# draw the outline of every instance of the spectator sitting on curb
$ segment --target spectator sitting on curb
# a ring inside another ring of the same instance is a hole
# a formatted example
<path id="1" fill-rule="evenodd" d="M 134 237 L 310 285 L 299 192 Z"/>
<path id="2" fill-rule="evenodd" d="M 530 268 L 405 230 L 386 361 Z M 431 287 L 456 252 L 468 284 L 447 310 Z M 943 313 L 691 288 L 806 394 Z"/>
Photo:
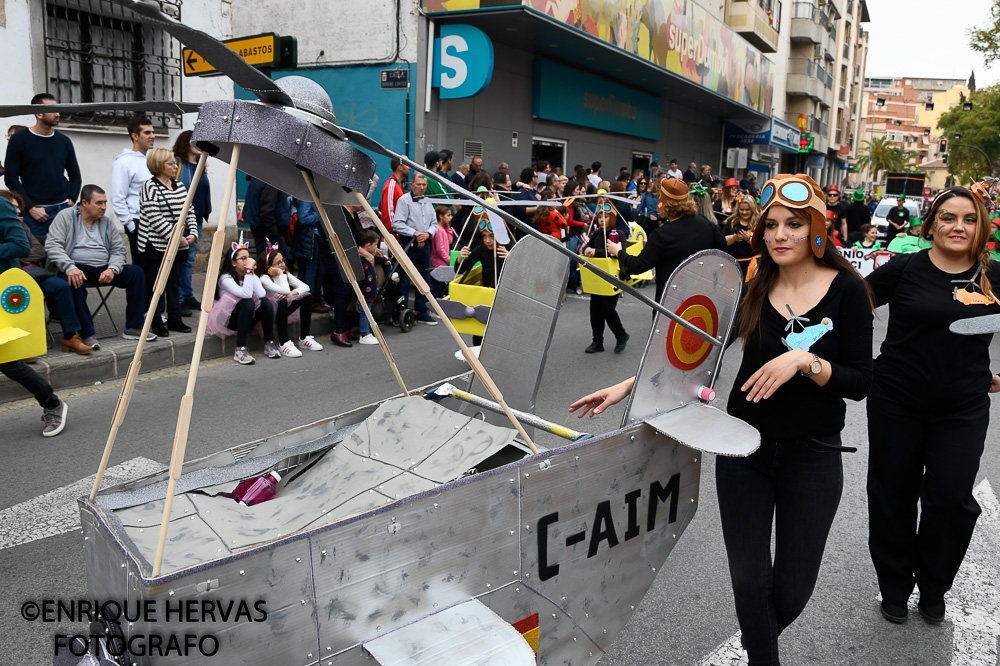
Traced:
<path id="1" fill-rule="evenodd" d="M 122 338 L 139 340 L 144 321 L 143 308 L 145 301 L 145 275 L 139 266 L 126 264 L 126 249 L 119 233 L 106 215 L 107 199 L 105 191 L 96 185 L 87 185 L 82 188 L 80 204 L 59 213 L 51 225 L 45 247 L 49 260 L 72 287 L 76 311 L 80 318 L 82 338 L 87 339 L 94 335 L 93 323 L 86 305 L 86 287 L 110 284 L 126 291 L 126 320 Z M 157 336 L 150 332 L 147 336 L 146 341 L 155 340 Z"/>
<path id="2" fill-rule="evenodd" d="M 99 348 L 96 337 L 91 335 L 88 341 L 82 340 L 80 335 L 81 325 L 76 313 L 71 289 L 66 281 L 45 268 L 47 261 L 44 247 L 38 239 L 32 234 L 23 218 L 23 201 L 18 194 L 7 190 L 0 190 L 0 196 L 14 204 L 17 214 L 22 217 L 21 224 L 27 236 L 30 246 L 30 253 L 20 259 L 21 268 L 33 278 L 41 289 L 50 308 L 54 310 L 60 321 L 63 330 L 62 351 L 86 355 Z"/>

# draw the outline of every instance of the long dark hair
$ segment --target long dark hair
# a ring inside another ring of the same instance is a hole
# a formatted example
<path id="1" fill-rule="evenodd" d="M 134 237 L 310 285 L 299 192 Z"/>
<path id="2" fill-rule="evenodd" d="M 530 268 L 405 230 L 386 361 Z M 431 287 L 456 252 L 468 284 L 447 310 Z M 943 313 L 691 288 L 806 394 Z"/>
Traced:
<path id="1" fill-rule="evenodd" d="M 759 255 L 755 274 L 749 283 L 747 291 L 742 300 L 736 321 L 737 335 L 743 339 L 744 348 L 750 335 L 760 327 L 760 316 L 767 299 L 779 276 L 779 268 L 765 248 Z M 832 244 L 828 244 L 823 256 L 819 258 L 813 257 L 816 263 L 853 276 L 860 280 L 864 280 L 851 263 L 838 252 Z M 788 208 L 791 213 L 809 226 L 813 220 L 806 210 Z M 870 289 L 865 282 L 870 303 L 874 309 L 874 302 Z M 760 219 L 757 224 L 764 224 L 766 220 Z"/>
<path id="2" fill-rule="evenodd" d="M 972 239 L 972 247 L 970 252 L 973 262 L 981 267 L 980 278 L 980 287 L 985 295 L 990 298 L 995 298 L 987 273 L 991 259 L 991 253 L 987 244 L 993 233 L 992 225 L 985 206 L 980 199 L 965 187 L 957 186 L 946 189 L 938 194 L 932 202 L 924 218 L 920 236 L 927 240 L 933 240 L 933 224 L 939 210 L 947 200 L 957 197 L 963 197 L 973 202 L 977 215 L 976 231 Z"/>
<path id="3" fill-rule="evenodd" d="M 180 133 L 175 141 L 172 150 L 172 152 L 180 164 L 188 163 L 188 158 L 191 146 L 190 140 L 194 131 L 190 130 L 187 130 Z"/>

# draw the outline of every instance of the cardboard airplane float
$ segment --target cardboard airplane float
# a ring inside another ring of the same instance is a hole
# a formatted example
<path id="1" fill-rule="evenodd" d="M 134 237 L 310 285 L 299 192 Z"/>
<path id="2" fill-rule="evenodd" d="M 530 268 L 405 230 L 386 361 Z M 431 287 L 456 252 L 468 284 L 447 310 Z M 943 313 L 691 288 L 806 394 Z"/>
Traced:
<path id="1" fill-rule="evenodd" d="M 702 452 L 747 456 L 760 443 L 756 430 L 710 406 L 740 292 L 740 272 L 731 256 L 710 250 L 691 257 L 678 268 L 658 302 L 447 179 L 442 184 L 494 213 L 527 235 L 510 251 L 493 300 L 479 357 L 470 351 L 413 265 L 361 194 L 371 182 L 375 164 L 354 145 L 393 157 L 431 178 L 436 175 L 361 134 L 337 126 L 328 94 L 308 79 L 291 76 L 273 82 L 208 35 L 184 26 L 143 1 L 115 0 L 139 20 L 159 25 L 257 96 L 258 100 L 223 100 L 201 104 L 193 138 L 203 153 L 157 278 L 149 312 L 112 419 L 108 440 L 91 494 L 79 500 L 91 597 L 190 610 L 167 624 L 145 615 L 131 619 L 104 617 L 101 650 L 128 645 L 111 656 L 120 664 L 325 664 L 596 663 L 621 630 L 696 511 Z M 440 317 L 473 371 L 414 391 L 407 389 L 377 327 L 372 326 L 398 383 L 401 395 L 193 461 L 184 462 L 207 314 L 213 301 L 225 234 L 222 224 L 213 238 L 192 365 L 178 415 L 170 466 L 164 472 L 124 485 L 100 489 L 104 470 L 131 399 L 147 332 L 168 275 L 197 184 L 209 155 L 230 163 L 221 219 L 226 219 L 238 167 L 286 192 L 315 203 L 343 273 L 350 275 L 352 264 L 324 206 L 365 206 L 403 268 Z M 556 424 L 539 424 L 572 440 L 564 446 L 538 450 L 516 413 L 531 415 L 570 264 L 559 256 L 571 257 L 657 312 L 620 429 L 591 438 Z M 224 495 L 238 482 L 270 471 L 281 476 L 275 499 L 247 507 Z M 210 633 L 220 645 L 209 659 L 149 648 L 146 639 L 166 633 L 173 639 Z M 35 107 L 5 107 L 7 115 L 40 111 Z M 40 110 L 74 110 L 64 104 Z M 444 383 L 466 388 L 447 392 Z"/>

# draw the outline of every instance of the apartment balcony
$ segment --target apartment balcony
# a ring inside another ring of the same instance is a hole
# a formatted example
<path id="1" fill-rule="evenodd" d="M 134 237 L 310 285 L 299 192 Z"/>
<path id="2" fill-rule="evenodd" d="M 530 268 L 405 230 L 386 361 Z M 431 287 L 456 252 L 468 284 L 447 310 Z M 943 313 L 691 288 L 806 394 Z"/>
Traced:
<path id="1" fill-rule="evenodd" d="M 835 31 L 833 22 L 825 11 L 819 9 L 814 2 L 801 1 L 792 3 L 792 15 L 790 33 L 791 42 L 802 42 L 823 45 L 827 50 L 834 51 L 833 36 Z"/>
<path id="2" fill-rule="evenodd" d="M 788 72 L 786 80 L 786 95 L 808 96 L 826 106 L 831 106 L 833 77 L 819 62 L 803 57 L 788 58 Z"/>
<path id="3" fill-rule="evenodd" d="M 779 38 L 778 28 L 780 21 L 781 4 L 780 0 L 728 0 L 726 10 L 725 21 L 727 25 L 733 29 L 759 50 L 765 53 L 773 53 L 777 51 Z M 768 14 L 769 10 L 774 13 L 773 23 Z"/>

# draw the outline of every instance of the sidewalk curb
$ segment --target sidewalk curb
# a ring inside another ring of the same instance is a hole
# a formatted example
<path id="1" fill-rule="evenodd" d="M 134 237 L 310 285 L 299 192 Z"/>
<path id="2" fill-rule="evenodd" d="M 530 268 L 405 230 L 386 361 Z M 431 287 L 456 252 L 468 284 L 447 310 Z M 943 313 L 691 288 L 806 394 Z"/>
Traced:
<path id="1" fill-rule="evenodd" d="M 57 347 L 29 366 L 50 383 L 56 391 L 124 378 L 133 359 L 136 342 L 119 338 L 101 339 L 102 349 L 86 356 L 60 352 Z M 169 338 L 160 338 L 146 344 L 141 361 L 141 374 L 176 366 L 189 366 L 194 351 L 195 335 L 172 333 Z M 202 360 L 227 357 L 234 352 L 236 338 L 223 339 L 206 334 L 201 355 Z M 0 404 L 32 397 L 31 393 L 18 384 L 0 375 Z M 329 336 L 332 331 L 332 316 L 324 314 L 314 314 L 311 333 L 318 338 Z M 249 341 L 250 350 L 263 350 L 263 340 L 251 334 Z M 289 334 L 298 338 L 298 322 L 289 325 Z M 197 321 L 192 319 L 190 323 L 194 327 Z"/>

